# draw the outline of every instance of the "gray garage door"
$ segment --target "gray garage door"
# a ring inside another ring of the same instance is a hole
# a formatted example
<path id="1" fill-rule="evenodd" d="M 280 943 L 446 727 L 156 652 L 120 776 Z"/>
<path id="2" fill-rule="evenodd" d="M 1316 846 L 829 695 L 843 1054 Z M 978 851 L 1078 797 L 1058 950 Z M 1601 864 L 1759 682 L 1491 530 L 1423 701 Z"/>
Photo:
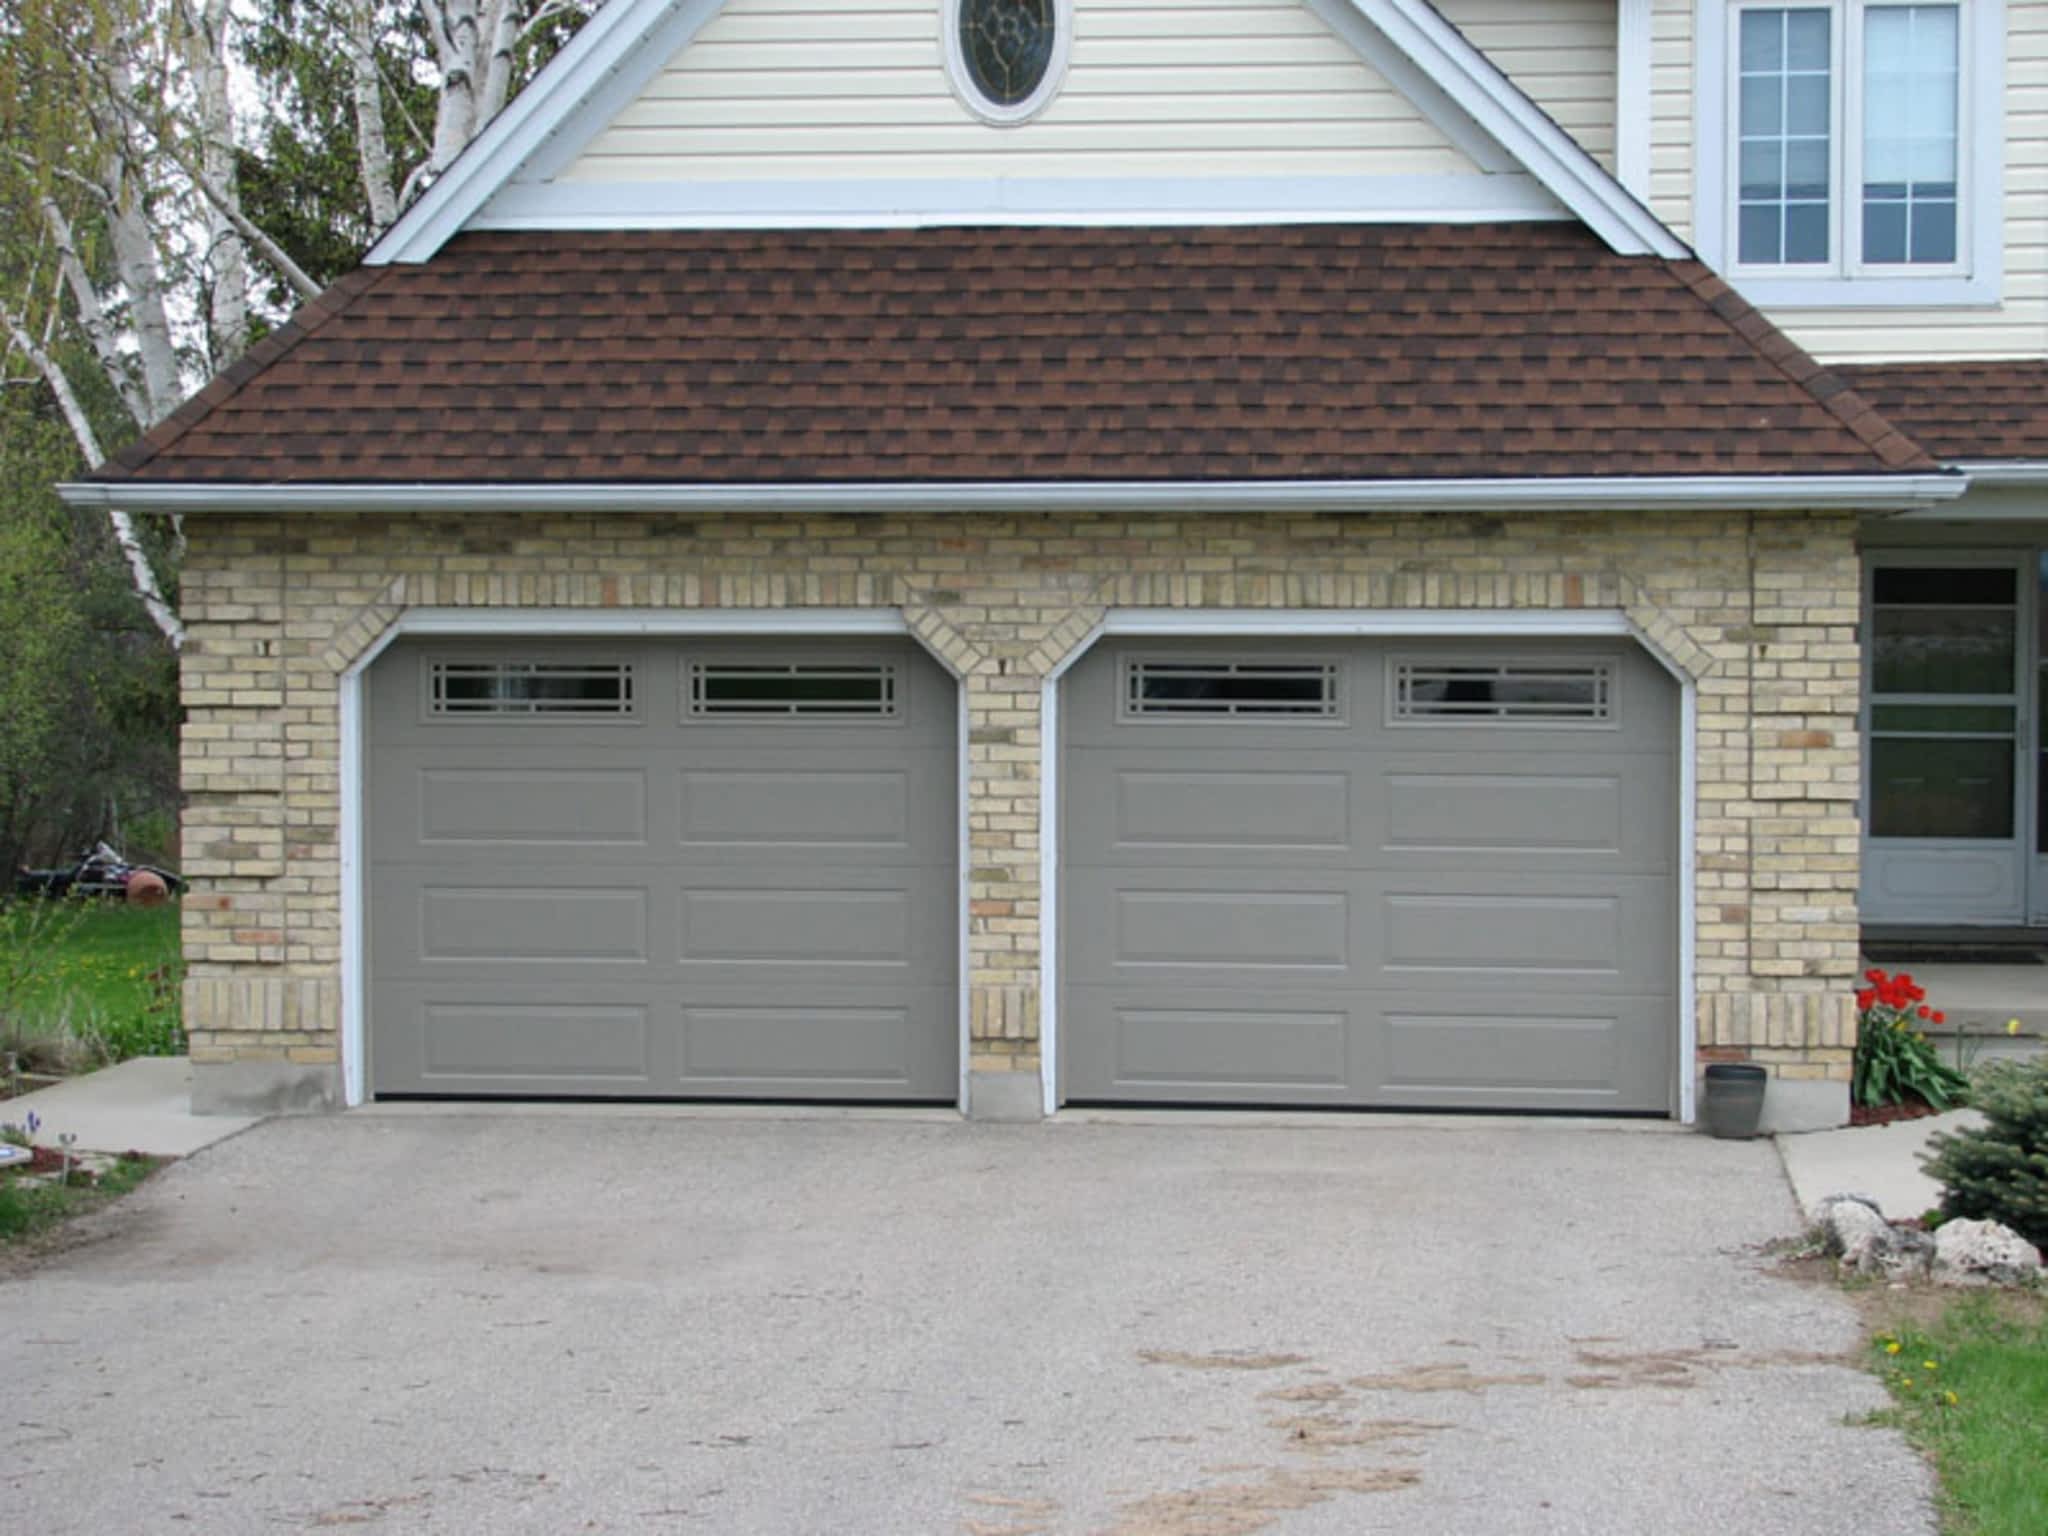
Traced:
<path id="1" fill-rule="evenodd" d="M 380 1094 L 952 1100 L 958 1091 L 956 685 L 908 642 L 535 641 L 401 643 L 375 664 L 370 685 L 368 855 L 371 1085 Z"/>
<path id="2" fill-rule="evenodd" d="M 1103 642 L 1068 674 L 1062 701 L 1061 1027 L 1064 1094 L 1071 1100 L 1669 1113 L 1675 1104 L 1678 690 L 1637 646 L 1602 642 Z"/>

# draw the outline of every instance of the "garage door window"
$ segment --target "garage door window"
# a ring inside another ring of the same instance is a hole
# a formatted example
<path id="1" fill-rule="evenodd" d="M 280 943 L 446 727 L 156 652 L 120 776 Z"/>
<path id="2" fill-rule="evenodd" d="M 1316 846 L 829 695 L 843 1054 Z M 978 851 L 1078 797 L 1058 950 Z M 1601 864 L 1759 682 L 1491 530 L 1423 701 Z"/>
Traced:
<path id="1" fill-rule="evenodd" d="M 427 714 L 432 718 L 570 717 L 579 719 L 632 717 L 634 709 L 634 673 L 627 663 L 585 662 L 431 660 L 427 670 Z"/>
<path id="2" fill-rule="evenodd" d="M 735 719 L 874 720 L 899 718 L 901 693 L 896 668 L 893 664 L 696 662 L 688 666 L 685 714 L 692 719 Z"/>
<path id="3" fill-rule="evenodd" d="M 1338 716 L 1337 665 L 1331 662 L 1131 659 L 1125 667 L 1124 717 L 1131 720 L 1221 718 L 1334 720 Z"/>
<path id="4" fill-rule="evenodd" d="M 1474 721 L 1495 725 L 1517 723 L 1607 723 L 1614 718 L 1614 694 L 1611 668 L 1603 664 L 1582 664 L 1404 660 L 1390 662 L 1392 719 L 1401 723 Z"/>

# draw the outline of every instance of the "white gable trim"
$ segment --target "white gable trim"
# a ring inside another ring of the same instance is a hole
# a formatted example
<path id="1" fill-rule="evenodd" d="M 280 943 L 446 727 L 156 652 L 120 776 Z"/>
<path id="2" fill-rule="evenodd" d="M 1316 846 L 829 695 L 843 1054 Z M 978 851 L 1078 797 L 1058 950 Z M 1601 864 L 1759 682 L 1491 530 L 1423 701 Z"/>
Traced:
<path id="1" fill-rule="evenodd" d="M 1411 208 L 1421 178 L 1391 178 L 1405 185 L 1374 192 L 1345 188 L 1363 207 L 1330 206 L 1327 191 L 1283 182 L 1260 198 L 1224 182 L 1205 200 L 1199 182 L 1126 185 L 1088 195 L 1069 183 L 1056 192 L 1003 182 L 931 183 L 917 206 L 903 207 L 897 184 L 848 186 L 828 195 L 815 184 L 591 188 L 550 182 L 722 8 L 722 0 L 611 0 L 373 247 L 364 263 L 425 262 L 463 227 L 562 228 L 890 225 L 960 222 L 1180 223 L 1323 219 L 1534 217 L 1525 185 L 1455 192 L 1449 207 Z M 1684 257 L 1688 248 L 1424 0 L 1304 0 L 1307 5 L 1485 172 L 1471 182 L 1521 182 L 1518 167 L 1620 254 Z M 967 206 L 941 207 L 948 186 Z M 868 215 L 829 203 L 863 202 Z"/>
<path id="2" fill-rule="evenodd" d="M 490 197 L 522 171 L 548 175 L 608 123 L 721 8 L 724 0 L 610 0 L 457 158 L 438 180 L 391 226 L 364 257 L 364 265 L 425 262 L 463 228 Z"/>
<path id="3" fill-rule="evenodd" d="M 476 229 L 681 229 L 778 227 L 889 228 L 971 224 L 1134 226 L 1300 222 L 1359 223 L 1424 222 L 1481 223 L 1570 219 L 1571 215 L 1533 176 L 1511 174 L 1478 176 L 1231 178 L 1156 179 L 1145 182 L 1143 206 L 1133 208 L 1131 183 L 1114 179 L 1031 179 L 652 183 L 513 184 L 499 191 L 467 224 Z"/>
<path id="4" fill-rule="evenodd" d="M 1541 181 L 1617 253 L 1683 259 L 1691 250 L 1425 0 L 1349 0 L 1391 43 L 1403 52 L 1509 153 Z"/>

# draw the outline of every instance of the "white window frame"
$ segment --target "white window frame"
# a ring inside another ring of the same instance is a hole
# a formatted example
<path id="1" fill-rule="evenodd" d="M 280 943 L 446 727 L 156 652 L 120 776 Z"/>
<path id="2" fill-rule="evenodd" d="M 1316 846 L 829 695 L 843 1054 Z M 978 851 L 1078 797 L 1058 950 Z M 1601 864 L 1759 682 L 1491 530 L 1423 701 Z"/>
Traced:
<path id="1" fill-rule="evenodd" d="M 1009 105 L 992 101 L 980 91 L 966 62 L 960 32 L 960 0 L 937 0 L 940 13 L 942 58 L 948 82 L 962 105 L 984 123 L 998 127 L 1020 126 L 1039 115 L 1058 93 L 1067 72 L 1074 37 L 1075 7 L 1072 0 L 1055 0 L 1055 33 L 1053 51 L 1044 77 L 1029 97 Z"/>
<path id="2" fill-rule="evenodd" d="M 1958 190 L 1957 263 L 1935 268 L 1861 261 L 1861 117 L 1848 107 L 1850 91 L 1861 91 L 1863 11 L 1888 0 L 1696 0 L 1695 239 L 1701 257 L 1736 283 L 1745 297 L 1765 309 L 1995 306 L 2002 295 L 2003 264 L 2004 66 L 2005 0 L 1952 0 L 1959 9 Z M 1830 10 L 1833 55 L 1831 261 L 1824 264 L 1745 266 L 1736 260 L 1738 39 L 1742 11 L 1789 8 Z"/>

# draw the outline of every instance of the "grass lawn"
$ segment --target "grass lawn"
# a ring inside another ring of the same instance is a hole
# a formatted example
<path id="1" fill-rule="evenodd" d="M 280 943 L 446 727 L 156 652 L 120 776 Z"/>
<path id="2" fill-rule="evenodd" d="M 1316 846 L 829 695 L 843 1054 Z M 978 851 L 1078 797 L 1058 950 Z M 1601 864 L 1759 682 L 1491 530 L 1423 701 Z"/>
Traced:
<path id="1" fill-rule="evenodd" d="M 141 1054 L 165 1054 L 182 1047 L 176 1019 L 180 915 L 174 902 L 150 909 L 98 903 L 76 903 L 35 900 L 14 901 L 0 910 L 0 1049 L 19 1051 L 30 1060 L 24 1065 L 91 1065 Z"/>
<path id="2" fill-rule="evenodd" d="M 1954 1302 L 1929 1321 L 1903 1324 L 1879 1333 L 1873 1346 L 1875 1366 L 1892 1392 L 1895 1407 L 1882 1417 L 1899 1425 L 1934 1462 L 1942 1481 L 1944 1530 L 1959 1536 L 2039 1536 L 2048 1530 L 2048 1307 L 2040 1296 L 1973 1296 Z"/>
<path id="3" fill-rule="evenodd" d="M 49 1183 L 31 1184 L 21 1182 L 18 1176 L 0 1171 L 0 1250 L 28 1242 L 63 1222 L 106 1205 L 133 1190 L 161 1166 L 162 1160 L 148 1157 L 124 1157 L 103 1172 L 93 1184 L 67 1187 Z"/>

